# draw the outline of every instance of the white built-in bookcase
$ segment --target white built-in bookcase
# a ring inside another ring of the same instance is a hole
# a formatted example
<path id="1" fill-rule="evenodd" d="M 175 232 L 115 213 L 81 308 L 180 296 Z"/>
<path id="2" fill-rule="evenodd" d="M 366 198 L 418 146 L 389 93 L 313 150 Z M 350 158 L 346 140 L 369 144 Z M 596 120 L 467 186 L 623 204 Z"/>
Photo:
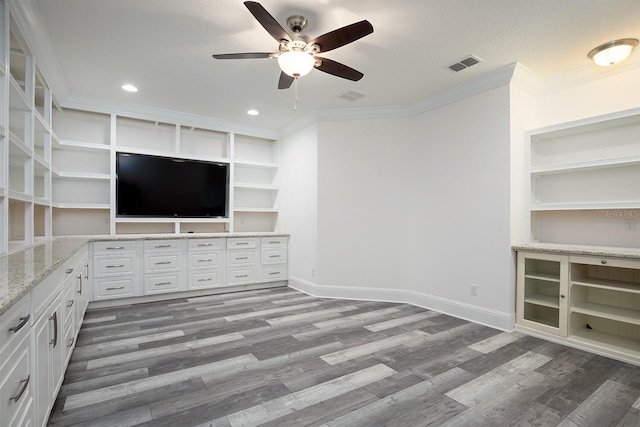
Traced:
<path id="1" fill-rule="evenodd" d="M 640 109 L 636 109 L 533 131 L 529 133 L 530 148 L 529 189 L 530 193 L 529 220 L 531 242 L 631 248 L 640 248 Z"/>
<path id="2" fill-rule="evenodd" d="M 0 3 L 0 254 L 8 253 L 56 236 L 79 235 L 177 234 L 188 233 L 264 232 L 275 231 L 278 217 L 279 160 L 280 146 L 277 140 L 259 135 L 217 129 L 213 126 L 181 123 L 179 117 L 174 120 L 160 119 L 151 114 L 98 111 L 86 111 L 56 108 L 49 88 L 34 57 L 11 19 L 7 3 Z M 115 155 L 118 151 L 221 162 L 230 164 L 229 214 L 227 218 L 118 218 L 115 214 Z"/>

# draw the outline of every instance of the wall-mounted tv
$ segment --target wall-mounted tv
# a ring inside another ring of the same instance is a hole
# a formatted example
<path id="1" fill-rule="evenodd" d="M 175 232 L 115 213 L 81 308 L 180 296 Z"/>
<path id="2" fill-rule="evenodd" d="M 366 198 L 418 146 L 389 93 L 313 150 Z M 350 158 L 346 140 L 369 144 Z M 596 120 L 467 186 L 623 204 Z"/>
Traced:
<path id="1" fill-rule="evenodd" d="M 228 217 L 229 171 L 229 164 L 188 159 L 122 152 L 116 152 L 116 216 L 121 217 L 212 217 Z"/>

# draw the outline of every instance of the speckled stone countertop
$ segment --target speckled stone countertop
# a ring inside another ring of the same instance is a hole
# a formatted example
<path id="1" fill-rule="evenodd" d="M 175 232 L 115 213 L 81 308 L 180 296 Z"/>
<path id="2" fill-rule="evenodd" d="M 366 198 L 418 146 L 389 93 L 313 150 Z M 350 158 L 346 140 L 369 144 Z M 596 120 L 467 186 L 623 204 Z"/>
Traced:
<path id="1" fill-rule="evenodd" d="M 557 254 L 595 256 L 634 259 L 640 259 L 640 249 L 628 248 L 602 247 L 597 247 L 573 245 L 535 244 L 523 244 L 519 245 L 513 245 L 512 249 L 516 251 L 529 252 L 540 252 Z"/>
<path id="2" fill-rule="evenodd" d="M 6 311 L 16 302 L 25 295 L 35 286 L 39 283 L 90 240 L 86 239 L 68 239 L 64 238 L 44 243 L 0 257 L 0 315 Z"/>
<path id="3" fill-rule="evenodd" d="M 285 233 L 248 233 L 186 234 L 140 235 L 99 236 L 82 238 L 59 238 L 24 249 L 8 255 L 0 256 L 0 316 L 5 312 L 52 272 L 78 251 L 84 244 L 94 241 L 141 240 L 174 239 L 222 238 L 245 237 L 276 237 L 290 236 Z"/>

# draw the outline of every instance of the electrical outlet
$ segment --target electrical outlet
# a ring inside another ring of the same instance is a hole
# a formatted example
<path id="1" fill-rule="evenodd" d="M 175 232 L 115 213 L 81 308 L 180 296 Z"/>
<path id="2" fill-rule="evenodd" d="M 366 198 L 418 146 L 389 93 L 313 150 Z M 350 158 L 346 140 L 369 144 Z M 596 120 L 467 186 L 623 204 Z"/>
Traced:
<path id="1" fill-rule="evenodd" d="M 635 219 L 625 219 L 625 230 L 631 232 L 635 232 L 636 230 L 636 223 Z"/>
<path id="2" fill-rule="evenodd" d="M 471 284 L 470 287 L 470 295 L 473 296 L 477 296 L 477 285 L 473 284 Z"/>

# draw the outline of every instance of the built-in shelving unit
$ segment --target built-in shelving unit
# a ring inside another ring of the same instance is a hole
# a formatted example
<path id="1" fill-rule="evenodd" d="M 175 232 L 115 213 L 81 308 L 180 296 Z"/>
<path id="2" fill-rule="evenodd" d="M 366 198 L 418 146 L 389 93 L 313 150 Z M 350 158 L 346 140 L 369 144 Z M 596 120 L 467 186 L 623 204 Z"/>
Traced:
<path id="1" fill-rule="evenodd" d="M 640 109 L 609 115 L 529 132 L 530 148 L 530 189 L 529 220 L 532 242 L 640 248 L 640 224 L 635 224 L 640 218 Z"/>
<path id="2" fill-rule="evenodd" d="M 228 129 L 218 129 L 218 121 L 175 113 L 144 113 L 142 109 L 112 111 L 112 107 L 79 107 L 75 109 L 55 108 L 51 91 L 37 61 L 12 19 L 6 3 L 0 3 L 0 181 L 0 254 L 9 253 L 56 236 L 81 235 L 111 235 L 252 232 L 275 232 L 278 216 L 279 183 L 278 179 L 280 144 L 270 136 L 254 130 L 238 132 Z M 118 218 L 115 212 L 115 156 L 118 151 L 227 163 L 230 171 L 229 214 L 224 218 Z"/>

